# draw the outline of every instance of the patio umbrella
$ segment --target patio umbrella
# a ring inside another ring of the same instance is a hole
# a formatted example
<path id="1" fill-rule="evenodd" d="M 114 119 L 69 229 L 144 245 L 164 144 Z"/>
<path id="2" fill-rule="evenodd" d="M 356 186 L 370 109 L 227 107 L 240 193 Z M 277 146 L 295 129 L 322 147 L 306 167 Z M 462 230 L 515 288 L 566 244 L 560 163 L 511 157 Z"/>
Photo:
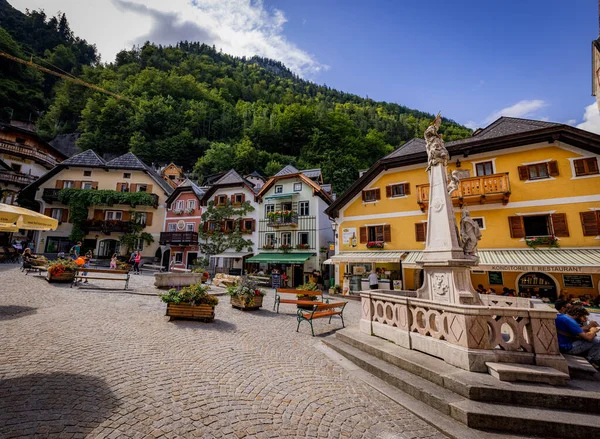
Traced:
<path id="1" fill-rule="evenodd" d="M 58 226 L 58 220 L 34 211 L 16 206 L 0 203 L 0 231 L 16 231 L 20 229 L 29 230 L 55 230 Z"/>

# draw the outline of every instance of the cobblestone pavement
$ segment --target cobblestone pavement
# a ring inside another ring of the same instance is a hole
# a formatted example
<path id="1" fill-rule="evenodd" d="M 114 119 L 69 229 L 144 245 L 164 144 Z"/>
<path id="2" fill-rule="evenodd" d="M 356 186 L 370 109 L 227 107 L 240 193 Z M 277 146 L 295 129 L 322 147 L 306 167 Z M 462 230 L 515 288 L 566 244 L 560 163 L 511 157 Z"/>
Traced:
<path id="1" fill-rule="evenodd" d="M 304 437 L 405 439 L 446 437 L 440 432 L 362 382 L 358 382 L 313 346 L 320 339 L 311 337 L 309 326 L 305 325 L 297 334 L 294 305 L 282 305 L 280 316 L 271 311 L 273 292 L 265 298 L 266 308 L 255 313 L 232 309 L 226 297 L 221 297 L 214 323 L 179 321 L 170 322 L 164 315 L 166 305 L 156 298 L 151 276 L 132 276 L 133 291 L 150 295 L 83 290 L 59 284 L 49 284 L 42 278 L 31 274 L 27 276 L 16 268 L 0 266 L 0 437 L 107 437 L 300 438 Z M 346 309 L 347 323 L 357 324 L 359 316 L 359 302 L 350 302 Z M 314 324 L 318 334 L 332 334 L 331 328 L 339 327 L 339 321 L 328 325 L 326 320 Z"/>

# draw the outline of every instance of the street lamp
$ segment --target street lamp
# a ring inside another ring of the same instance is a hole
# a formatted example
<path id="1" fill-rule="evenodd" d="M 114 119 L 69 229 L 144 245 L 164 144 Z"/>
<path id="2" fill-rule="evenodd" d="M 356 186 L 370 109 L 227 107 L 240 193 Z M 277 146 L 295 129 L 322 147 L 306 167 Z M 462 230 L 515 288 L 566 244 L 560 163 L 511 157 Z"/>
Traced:
<path id="1" fill-rule="evenodd" d="M 337 237 L 337 233 L 336 233 L 338 226 L 338 225 L 334 219 L 331 224 L 332 229 L 334 233 L 335 237 Z"/>

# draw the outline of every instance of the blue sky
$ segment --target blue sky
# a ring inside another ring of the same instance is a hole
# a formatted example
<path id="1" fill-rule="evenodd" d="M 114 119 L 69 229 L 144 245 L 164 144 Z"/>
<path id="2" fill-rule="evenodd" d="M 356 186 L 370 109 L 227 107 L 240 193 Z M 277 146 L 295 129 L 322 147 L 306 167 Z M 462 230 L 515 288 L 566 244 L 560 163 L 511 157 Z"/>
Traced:
<path id="1" fill-rule="evenodd" d="M 430 1 L 386 0 L 168 0 L 8 0 L 20 10 L 43 8 L 51 15 L 60 10 L 66 12 L 75 33 L 97 44 L 104 61 L 111 61 L 119 50 L 150 40 L 161 44 L 172 44 L 181 39 L 198 40 L 213 44 L 234 55 L 260 55 L 280 60 L 304 77 L 337 89 L 434 113 L 441 110 L 445 116 L 472 127 L 486 125 L 501 115 L 532 118 L 567 123 L 600 133 L 600 118 L 591 93 L 591 42 L 598 34 L 597 2 L 589 0 L 510 0 L 498 1 L 480 0 Z"/>

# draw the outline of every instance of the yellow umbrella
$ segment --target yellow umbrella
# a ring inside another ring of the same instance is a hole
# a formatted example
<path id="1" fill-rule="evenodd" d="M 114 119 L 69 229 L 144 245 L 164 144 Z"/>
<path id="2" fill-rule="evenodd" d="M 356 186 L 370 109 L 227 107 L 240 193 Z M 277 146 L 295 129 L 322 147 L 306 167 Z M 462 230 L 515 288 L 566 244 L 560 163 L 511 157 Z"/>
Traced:
<path id="1" fill-rule="evenodd" d="M 58 226 L 58 220 L 36 212 L 31 210 L 11 205 L 0 203 L 0 229 L 12 229 L 10 230 L 1 230 L 4 231 L 15 231 L 19 229 L 30 230 L 55 230 Z"/>

